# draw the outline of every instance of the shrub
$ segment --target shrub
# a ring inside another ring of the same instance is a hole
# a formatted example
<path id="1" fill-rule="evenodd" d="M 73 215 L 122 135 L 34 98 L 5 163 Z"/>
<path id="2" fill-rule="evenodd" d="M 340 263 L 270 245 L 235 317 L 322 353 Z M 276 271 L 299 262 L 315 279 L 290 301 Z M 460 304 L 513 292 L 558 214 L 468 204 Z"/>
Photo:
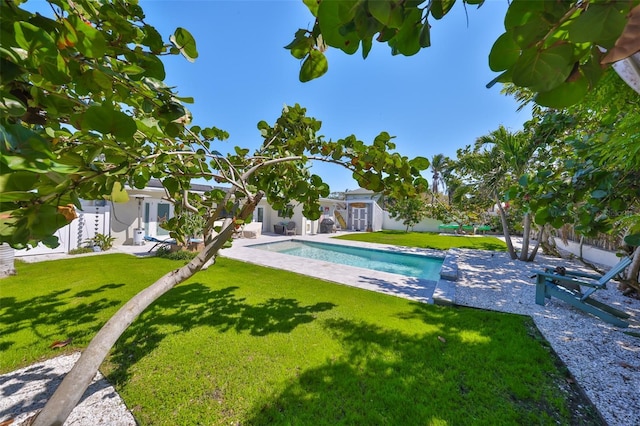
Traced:
<path id="1" fill-rule="evenodd" d="M 198 252 L 192 252 L 184 250 L 175 251 L 171 251 L 170 248 L 164 247 L 160 247 L 156 252 L 156 256 L 159 257 L 168 259 L 173 260 L 179 260 L 190 261 L 198 255 Z"/>
<path id="2" fill-rule="evenodd" d="M 116 238 L 108 235 L 98 233 L 92 238 L 88 239 L 85 243 L 90 247 L 97 246 L 103 251 L 105 251 L 111 248 Z"/>
<path id="3" fill-rule="evenodd" d="M 68 254 L 72 255 L 81 254 L 92 252 L 93 252 L 93 249 L 89 247 L 80 247 L 73 249 L 69 250 Z"/>

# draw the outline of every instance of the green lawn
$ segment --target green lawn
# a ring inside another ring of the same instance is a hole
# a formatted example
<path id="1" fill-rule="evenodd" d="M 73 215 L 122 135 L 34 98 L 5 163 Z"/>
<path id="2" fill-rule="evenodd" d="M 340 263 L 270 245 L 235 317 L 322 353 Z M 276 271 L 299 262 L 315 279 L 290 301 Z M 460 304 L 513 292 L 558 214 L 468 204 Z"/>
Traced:
<path id="1" fill-rule="evenodd" d="M 501 240 L 491 236 L 481 236 L 441 235 L 433 233 L 394 231 L 383 230 L 378 232 L 355 233 L 333 237 L 338 239 L 358 241 L 412 247 L 426 248 L 444 250 L 451 248 L 463 248 L 483 250 L 502 251 L 506 251 L 506 244 Z"/>
<path id="2" fill-rule="evenodd" d="M 566 374 L 527 317 L 468 309 L 427 305 L 222 258 L 218 264 L 169 292 L 132 324 L 102 367 L 141 425 L 214 424 L 404 424 L 576 424 L 567 392 Z M 31 264 L 18 263 L 18 275 L 0 280 L 0 372 L 6 372 L 41 359 L 83 348 L 101 324 L 129 297 L 181 262 L 157 258 L 141 259 L 126 255 L 114 254 Z M 48 348 L 51 342 L 73 337 L 72 345 L 59 351 Z"/>

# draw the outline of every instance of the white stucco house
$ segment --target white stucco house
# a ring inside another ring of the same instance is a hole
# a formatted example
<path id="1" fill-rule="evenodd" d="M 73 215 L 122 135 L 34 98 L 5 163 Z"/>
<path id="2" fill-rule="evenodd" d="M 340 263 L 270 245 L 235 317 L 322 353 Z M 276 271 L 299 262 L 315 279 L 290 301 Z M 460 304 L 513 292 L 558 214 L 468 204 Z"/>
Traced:
<path id="1" fill-rule="evenodd" d="M 15 255 L 19 257 L 39 254 L 66 253 L 73 249 L 84 246 L 87 240 L 98 234 L 110 235 L 115 238 L 113 245 L 143 245 L 145 236 L 161 239 L 168 238 L 169 232 L 159 225 L 174 215 L 174 206 L 167 198 L 160 181 L 152 179 L 144 189 L 125 187 L 129 200 L 122 203 L 100 200 L 82 200 L 82 209 L 77 210 L 78 218 L 68 225 L 56 232 L 60 242 L 59 248 L 50 249 L 41 245 L 28 250 L 16 250 Z M 274 233 L 274 225 L 295 221 L 295 235 L 307 235 L 319 233 L 321 229 L 320 224 L 323 219 L 330 219 L 337 223 L 336 212 L 345 208 L 344 201 L 329 199 L 320 199 L 321 217 L 317 220 L 310 220 L 303 217 L 301 205 L 292 205 L 293 216 L 285 218 L 281 211 L 274 210 L 263 198 L 255 210 L 252 223 L 245 225 L 245 229 L 250 231 L 250 235 L 258 236 L 262 233 Z M 191 191 L 202 193 L 211 189 L 211 186 L 194 184 Z"/>

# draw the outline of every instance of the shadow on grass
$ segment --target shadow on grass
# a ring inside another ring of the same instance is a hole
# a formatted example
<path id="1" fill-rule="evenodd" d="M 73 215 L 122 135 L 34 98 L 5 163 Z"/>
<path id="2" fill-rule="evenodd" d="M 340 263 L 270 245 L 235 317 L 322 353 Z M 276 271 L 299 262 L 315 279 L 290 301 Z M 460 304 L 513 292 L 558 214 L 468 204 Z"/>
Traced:
<path id="1" fill-rule="evenodd" d="M 332 309 L 335 305 L 331 303 L 322 302 L 302 307 L 294 298 L 271 298 L 262 303 L 252 304 L 234 294 L 238 287 L 233 286 L 215 290 L 200 283 L 192 283 L 174 288 L 149 307 L 128 329 L 117 343 L 115 352 L 111 359 L 116 369 L 109 375 L 110 380 L 120 383 L 129 377 L 128 369 L 137 360 L 154 350 L 168 334 L 187 331 L 196 327 L 205 326 L 213 327 L 222 332 L 247 332 L 253 336 L 263 336 L 274 333 L 289 333 L 300 325 L 312 322 L 318 313 Z"/>
<path id="2" fill-rule="evenodd" d="M 266 397 L 255 406 L 246 423 L 255 425 L 290 424 L 554 424 L 573 424 L 559 389 L 555 388 L 551 372 L 545 371 L 539 376 L 518 373 L 518 364 L 526 361 L 527 352 L 539 343 L 534 341 L 525 344 L 522 353 L 511 357 L 501 338 L 494 338 L 491 332 L 494 326 L 506 325 L 520 330 L 520 340 L 528 340 L 523 322 L 505 316 L 495 320 L 482 313 L 477 314 L 478 325 L 471 321 L 460 323 L 456 309 L 434 309 L 415 303 L 415 310 L 404 315 L 409 320 L 420 320 L 435 327 L 432 332 L 409 334 L 362 322 L 341 319 L 324 321 L 325 326 L 344 347 L 343 354 L 330 359 L 322 366 L 306 370 L 281 393 Z M 549 354 L 538 347 L 537 355 L 532 357 L 531 363 Z M 470 343 L 468 335 L 476 336 L 477 341 Z"/>
<path id="3" fill-rule="evenodd" d="M 37 339 L 50 339 L 41 343 L 48 346 L 51 338 L 76 340 L 81 336 L 92 335 L 101 327 L 96 314 L 104 310 L 121 304 L 121 300 L 116 300 L 107 294 L 100 299 L 89 301 L 84 301 L 80 299 L 92 298 L 101 293 L 124 286 L 124 284 L 111 283 L 95 289 L 71 294 L 69 289 L 53 291 L 47 294 L 30 298 L 25 300 L 19 300 L 14 297 L 0 297 L 0 339 L 9 339 L 11 335 L 25 329 L 29 329 Z M 40 330 L 53 325 L 62 332 L 70 331 L 64 335 L 43 335 Z M 0 345 L 3 351 L 12 347 L 16 342 L 5 340 Z"/>

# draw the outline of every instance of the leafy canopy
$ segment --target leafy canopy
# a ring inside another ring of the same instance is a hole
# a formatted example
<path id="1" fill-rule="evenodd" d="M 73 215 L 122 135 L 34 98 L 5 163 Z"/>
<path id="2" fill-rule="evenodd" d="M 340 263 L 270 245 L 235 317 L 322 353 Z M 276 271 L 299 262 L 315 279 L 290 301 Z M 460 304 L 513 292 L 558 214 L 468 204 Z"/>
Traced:
<path id="1" fill-rule="evenodd" d="M 509 83 L 536 92 L 536 103 L 546 106 L 562 107 L 576 103 L 591 89 L 596 86 L 602 74 L 602 65 L 626 58 L 640 50 L 640 0 L 623 1 L 601 0 L 544 1 L 512 0 L 504 20 L 505 32 L 495 41 L 489 56 L 489 67 L 500 74 L 488 86 L 498 82 Z M 350 55 L 361 49 L 363 58 L 367 57 L 372 47 L 374 38 L 378 42 L 388 44 L 392 54 L 410 56 L 431 45 L 430 34 L 431 25 L 445 17 L 455 5 L 456 0 L 365 0 L 326 1 L 303 0 L 316 19 L 312 30 L 299 29 L 295 34 L 294 40 L 286 47 L 295 58 L 303 60 L 299 78 L 304 82 L 322 76 L 329 68 L 324 52 L 329 45 Z M 485 0 L 461 0 L 462 6 L 481 6 Z"/>
<path id="2" fill-rule="evenodd" d="M 318 198 L 329 195 L 329 188 L 320 177 L 309 172 L 308 161 L 330 162 L 349 168 L 360 185 L 376 191 L 396 191 L 409 196 L 427 183 L 419 174 L 430 165 L 425 158 L 409 159 L 393 152 L 395 146 L 390 135 L 382 132 L 369 146 L 352 135 L 336 141 L 327 141 L 316 135 L 322 123 L 306 115 L 306 110 L 298 105 L 285 107 L 280 118 L 272 125 L 260 121 L 257 134 L 265 141 L 255 153 L 238 146 L 225 155 L 216 149 L 215 143 L 228 137 L 226 132 L 217 128 L 191 125 L 191 114 L 184 104 L 193 102 L 192 98 L 180 96 L 163 82 L 165 73 L 162 56 L 181 55 L 191 62 L 198 57 L 196 42 L 187 30 L 179 28 L 165 41 L 155 28 L 148 23 L 137 1 L 49 0 L 51 17 L 33 13 L 21 7 L 20 2 L 1 2 L 0 7 L 1 66 L 0 87 L 0 194 L 0 240 L 18 248 L 42 242 L 50 246 L 58 245 L 53 233 L 74 218 L 80 199 L 120 199 L 124 185 L 143 189 L 152 177 L 162 182 L 168 199 L 175 203 L 178 216 L 165 224 L 175 238 L 182 238 L 192 218 L 186 213 L 207 217 L 205 230 L 212 230 L 213 222 L 226 210 L 240 212 L 243 203 L 256 202 L 255 195 L 264 193 L 276 209 L 294 200 L 304 203 L 304 214 L 313 219 L 319 213 Z M 202 178 L 223 185 L 228 190 L 214 189 L 200 197 L 188 192 L 193 178 Z"/>

